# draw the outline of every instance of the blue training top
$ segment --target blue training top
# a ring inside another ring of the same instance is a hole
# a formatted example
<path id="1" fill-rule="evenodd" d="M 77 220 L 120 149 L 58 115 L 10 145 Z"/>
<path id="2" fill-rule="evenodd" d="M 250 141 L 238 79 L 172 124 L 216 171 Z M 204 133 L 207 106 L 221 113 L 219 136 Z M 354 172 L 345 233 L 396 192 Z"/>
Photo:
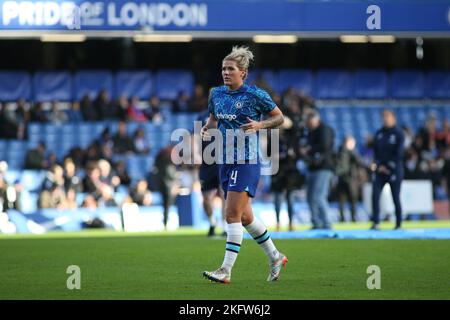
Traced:
<path id="1" fill-rule="evenodd" d="M 246 160 L 259 159 L 259 138 L 258 134 L 245 134 L 245 149 L 238 148 L 237 142 L 237 138 L 233 137 L 233 142 L 227 138 L 227 130 L 234 130 L 243 136 L 243 131 L 240 126 L 249 122 L 247 117 L 255 121 L 261 121 L 261 115 L 267 114 L 277 106 L 266 91 L 255 86 L 250 86 L 244 83 L 241 87 L 235 90 L 231 90 L 226 86 L 215 87 L 211 89 L 208 104 L 209 111 L 218 121 L 218 128 L 222 134 L 223 142 L 223 162 L 231 158 L 235 162 L 239 160 Z M 227 143 L 235 147 L 229 148 L 229 154 L 227 159 Z"/>

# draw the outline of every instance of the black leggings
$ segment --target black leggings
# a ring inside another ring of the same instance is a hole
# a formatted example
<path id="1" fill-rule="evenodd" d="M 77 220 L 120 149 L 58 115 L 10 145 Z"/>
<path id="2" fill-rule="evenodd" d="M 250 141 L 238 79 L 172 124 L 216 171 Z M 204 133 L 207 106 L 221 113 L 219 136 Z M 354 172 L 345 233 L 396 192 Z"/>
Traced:
<path id="1" fill-rule="evenodd" d="M 402 218 L 402 209 L 400 199 L 400 189 L 403 176 L 401 173 L 396 173 L 395 175 L 389 176 L 382 174 L 375 174 L 375 178 L 373 182 L 372 197 L 372 219 L 374 224 L 378 224 L 380 219 L 380 196 L 384 186 L 387 182 L 390 186 L 392 195 L 395 208 L 396 222 L 396 226 L 401 226 Z"/>
<path id="2" fill-rule="evenodd" d="M 274 200 L 275 208 L 277 223 L 281 222 L 280 221 L 280 214 L 282 198 L 283 195 L 286 194 L 289 222 L 293 221 L 292 220 L 293 212 L 293 192 L 289 190 L 274 193 Z"/>

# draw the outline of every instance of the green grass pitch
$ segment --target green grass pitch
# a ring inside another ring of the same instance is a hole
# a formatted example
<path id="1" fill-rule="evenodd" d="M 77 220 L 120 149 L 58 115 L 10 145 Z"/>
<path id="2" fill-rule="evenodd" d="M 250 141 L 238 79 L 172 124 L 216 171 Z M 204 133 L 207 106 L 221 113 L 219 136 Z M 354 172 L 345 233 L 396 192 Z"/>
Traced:
<path id="1" fill-rule="evenodd" d="M 450 299 L 450 240 L 350 240 L 328 239 L 306 240 L 275 240 L 278 248 L 290 258 L 286 269 L 282 271 L 280 282 L 267 283 L 268 266 L 265 255 L 253 240 L 245 239 L 233 272 L 231 285 L 214 284 L 202 278 L 202 271 L 215 269 L 220 265 L 224 252 L 224 240 L 209 239 L 196 231 L 182 230 L 174 233 L 162 234 L 128 234 L 119 232 L 97 231 L 66 234 L 60 233 L 37 236 L 0 236 L 0 299 L 228 299 Z M 69 276 L 66 272 L 68 265 L 78 265 L 81 269 L 81 290 L 70 290 L 66 289 L 66 281 Z M 381 269 L 381 290 L 367 290 L 366 281 L 369 276 L 366 272 L 368 265 L 378 265 Z"/>

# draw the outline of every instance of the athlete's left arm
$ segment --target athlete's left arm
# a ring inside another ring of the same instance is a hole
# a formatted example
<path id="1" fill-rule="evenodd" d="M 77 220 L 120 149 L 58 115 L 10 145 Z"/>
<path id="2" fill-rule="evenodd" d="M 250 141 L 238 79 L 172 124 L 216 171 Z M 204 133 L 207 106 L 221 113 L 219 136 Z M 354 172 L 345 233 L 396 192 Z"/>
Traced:
<path id="1" fill-rule="evenodd" d="M 284 120 L 284 118 L 281 110 L 277 107 L 276 107 L 268 113 L 268 118 L 262 121 L 257 121 L 250 119 L 252 118 L 246 117 L 249 122 L 241 126 L 242 129 L 246 132 L 255 132 L 261 129 L 267 129 L 274 128 L 283 124 Z"/>

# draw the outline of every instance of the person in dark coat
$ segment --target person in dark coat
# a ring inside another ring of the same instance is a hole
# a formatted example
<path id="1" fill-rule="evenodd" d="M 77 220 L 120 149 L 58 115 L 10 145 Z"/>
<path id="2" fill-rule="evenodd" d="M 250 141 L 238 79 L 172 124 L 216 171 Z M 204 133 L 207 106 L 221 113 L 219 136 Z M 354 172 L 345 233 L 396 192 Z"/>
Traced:
<path id="1" fill-rule="evenodd" d="M 395 207 L 396 223 L 395 229 L 400 229 L 402 221 L 402 209 L 400 199 L 400 189 L 404 174 L 404 167 L 403 163 L 404 153 L 404 135 L 402 130 L 396 124 L 396 117 L 392 110 L 386 109 L 382 112 L 383 120 L 383 127 L 376 132 L 374 140 L 374 162 L 371 167 L 373 172 L 372 203 L 372 222 L 373 220 L 372 230 L 379 230 L 380 210 L 380 206 L 379 202 L 381 193 L 385 184 L 388 183 L 390 186 Z"/>
<path id="2" fill-rule="evenodd" d="M 337 154 L 336 173 L 338 180 L 336 188 L 339 204 L 340 219 L 342 223 L 345 221 L 344 210 L 344 206 L 346 201 L 350 202 L 351 218 L 354 223 L 356 220 L 356 204 L 358 200 L 359 192 L 359 180 L 358 178 L 359 168 L 364 167 L 363 162 L 355 151 L 356 141 L 352 136 L 347 136 L 344 141 Z"/>

